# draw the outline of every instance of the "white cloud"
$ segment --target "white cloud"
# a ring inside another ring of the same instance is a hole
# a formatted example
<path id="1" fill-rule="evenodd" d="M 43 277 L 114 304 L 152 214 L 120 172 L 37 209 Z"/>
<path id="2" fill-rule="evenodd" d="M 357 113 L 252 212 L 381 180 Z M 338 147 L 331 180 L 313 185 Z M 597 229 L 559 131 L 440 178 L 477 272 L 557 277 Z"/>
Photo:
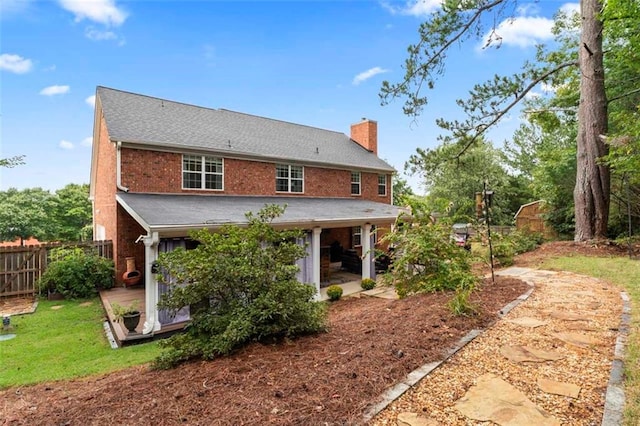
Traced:
<path id="1" fill-rule="evenodd" d="M 552 29 L 554 20 L 541 17 L 530 17 L 520 16 L 502 21 L 495 30 L 485 35 L 482 42 L 478 47 L 480 49 L 488 45 L 501 46 L 501 45 L 514 46 L 524 48 L 535 45 L 539 42 L 553 38 Z"/>
<path id="2" fill-rule="evenodd" d="M 95 97 L 95 95 L 91 95 L 85 99 L 85 102 L 92 108 L 96 107 L 95 106 L 96 95 Z"/>
<path id="3" fill-rule="evenodd" d="M 358 75 L 355 76 L 352 82 L 353 85 L 359 85 L 359 84 L 376 75 L 384 73 L 389 72 L 389 70 L 381 68 L 382 67 L 375 67 L 358 74 Z"/>
<path id="4" fill-rule="evenodd" d="M 578 3 L 565 3 L 567 4 L 563 4 L 560 8 L 560 10 L 570 16 L 575 13 L 579 14 L 580 12 L 580 4 Z"/>
<path id="5" fill-rule="evenodd" d="M 113 40 L 118 39 L 118 36 L 112 31 L 102 31 L 95 28 L 91 26 L 85 28 L 85 35 L 88 39 L 96 41 Z"/>
<path id="6" fill-rule="evenodd" d="M 545 93 L 555 94 L 557 90 L 557 88 L 550 84 L 545 82 L 542 82 L 540 85 L 540 89 Z"/>
<path id="7" fill-rule="evenodd" d="M 535 90 L 530 91 L 524 96 L 528 99 L 533 99 L 540 98 L 546 95 L 556 93 L 557 88 L 550 84 L 543 81 L 537 88 L 539 88 L 539 91 Z"/>
<path id="8" fill-rule="evenodd" d="M 70 90 L 70 86 L 66 85 L 52 85 L 41 90 L 39 93 L 41 95 L 49 96 L 65 94 L 69 92 Z"/>
<path id="9" fill-rule="evenodd" d="M 71 150 L 74 148 L 74 144 L 72 142 L 65 140 L 61 140 L 59 144 L 59 147 L 65 150 Z"/>
<path id="10" fill-rule="evenodd" d="M 75 15 L 75 20 L 78 22 L 86 19 L 109 26 L 119 26 L 123 24 L 128 15 L 124 10 L 116 5 L 114 0 L 59 0 L 61 7 Z"/>
<path id="11" fill-rule="evenodd" d="M 92 146 L 93 138 L 94 137 L 90 136 L 85 138 L 81 141 L 81 145 L 83 146 L 87 146 L 88 147 Z"/>
<path id="12" fill-rule="evenodd" d="M 32 68 L 32 61 L 15 54 L 0 54 L 0 70 L 4 70 L 18 74 L 28 73 Z"/>
<path id="13" fill-rule="evenodd" d="M 386 2 L 380 4 L 392 14 L 409 15 L 419 17 L 424 17 L 428 15 L 441 7 L 443 0 L 409 0 L 399 7 Z"/>

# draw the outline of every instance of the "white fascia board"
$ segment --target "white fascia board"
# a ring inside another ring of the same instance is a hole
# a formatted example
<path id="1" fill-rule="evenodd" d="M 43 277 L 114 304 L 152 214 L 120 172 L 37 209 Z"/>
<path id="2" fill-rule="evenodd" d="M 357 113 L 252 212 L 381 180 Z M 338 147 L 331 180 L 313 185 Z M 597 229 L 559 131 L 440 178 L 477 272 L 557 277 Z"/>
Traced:
<path id="1" fill-rule="evenodd" d="M 277 229 L 312 229 L 316 227 L 325 228 L 333 228 L 359 226 L 366 223 L 374 225 L 384 225 L 394 223 L 397 217 L 386 216 L 384 217 L 363 218 L 341 219 L 312 221 L 292 222 L 277 222 L 270 224 Z M 208 223 L 183 225 L 161 225 L 144 228 L 151 232 L 157 232 L 162 236 L 174 236 L 185 235 L 190 231 L 203 229 L 216 230 L 226 225 L 246 226 L 248 222 L 225 222 L 227 223 L 206 224 Z"/>

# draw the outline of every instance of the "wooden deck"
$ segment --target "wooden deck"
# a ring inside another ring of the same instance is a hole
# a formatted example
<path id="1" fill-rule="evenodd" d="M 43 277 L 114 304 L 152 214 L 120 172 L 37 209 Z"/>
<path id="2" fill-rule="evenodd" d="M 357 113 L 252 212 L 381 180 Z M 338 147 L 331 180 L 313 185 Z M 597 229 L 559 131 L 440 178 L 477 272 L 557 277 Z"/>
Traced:
<path id="1" fill-rule="evenodd" d="M 119 346 L 123 346 L 157 338 L 167 337 L 184 327 L 185 323 L 182 323 L 163 326 L 162 330 L 149 334 L 143 336 L 142 332 L 146 318 L 144 310 L 145 304 L 145 291 L 142 286 L 128 288 L 122 287 L 117 287 L 107 290 L 101 290 L 100 295 L 101 301 L 104 307 L 115 339 Z M 129 305 L 136 300 L 141 312 L 141 318 L 135 333 L 129 333 L 122 323 L 116 321 L 112 307 L 112 303 L 116 303 L 123 306 Z"/>

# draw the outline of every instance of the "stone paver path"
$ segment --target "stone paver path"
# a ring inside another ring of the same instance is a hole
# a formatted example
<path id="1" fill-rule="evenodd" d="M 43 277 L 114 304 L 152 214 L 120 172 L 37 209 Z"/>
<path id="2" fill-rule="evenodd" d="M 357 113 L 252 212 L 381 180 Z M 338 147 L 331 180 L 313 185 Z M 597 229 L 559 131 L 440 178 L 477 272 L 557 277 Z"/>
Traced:
<path id="1" fill-rule="evenodd" d="M 565 272 L 542 271 L 525 268 L 511 268 L 498 273 L 522 279 L 534 286 L 535 290 L 528 299 L 514 308 L 486 332 L 482 333 L 438 368 L 430 373 L 371 420 L 370 424 L 415 426 L 423 424 L 472 425 L 489 421 L 501 425 L 592 425 L 602 423 L 607 387 L 611 371 L 623 304 L 620 290 L 601 280 Z"/>

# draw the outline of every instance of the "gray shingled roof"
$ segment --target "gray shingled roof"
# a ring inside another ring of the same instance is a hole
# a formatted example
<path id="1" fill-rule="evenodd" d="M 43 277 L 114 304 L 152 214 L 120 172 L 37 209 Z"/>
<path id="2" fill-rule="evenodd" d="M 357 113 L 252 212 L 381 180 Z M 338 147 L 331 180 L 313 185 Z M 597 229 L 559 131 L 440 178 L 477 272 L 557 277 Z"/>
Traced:
<path id="1" fill-rule="evenodd" d="M 221 109 L 210 109 L 98 86 L 97 93 L 102 107 L 110 138 L 117 141 L 171 148 L 195 149 L 214 152 L 221 155 L 245 156 L 323 165 L 376 170 L 390 172 L 395 171 L 391 166 L 342 133 Z"/>
<path id="2" fill-rule="evenodd" d="M 285 213 L 274 221 L 274 225 L 290 226 L 295 225 L 305 227 L 338 225 L 343 226 L 350 226 L 368 222 L 373 224 L 393 222 L 402 209 L 396 206 L 364 200 L 347 198 L 276 197 L 201 195 L 124 193 L 117 193 L 117 201 L 148 230 L 172 230 L 200 228 L 206 227 L 215 228 L 225 224 L 247 224 L 245 213 L 250 211 L 256 213 L 266 204 L 287 205 Z"/>

